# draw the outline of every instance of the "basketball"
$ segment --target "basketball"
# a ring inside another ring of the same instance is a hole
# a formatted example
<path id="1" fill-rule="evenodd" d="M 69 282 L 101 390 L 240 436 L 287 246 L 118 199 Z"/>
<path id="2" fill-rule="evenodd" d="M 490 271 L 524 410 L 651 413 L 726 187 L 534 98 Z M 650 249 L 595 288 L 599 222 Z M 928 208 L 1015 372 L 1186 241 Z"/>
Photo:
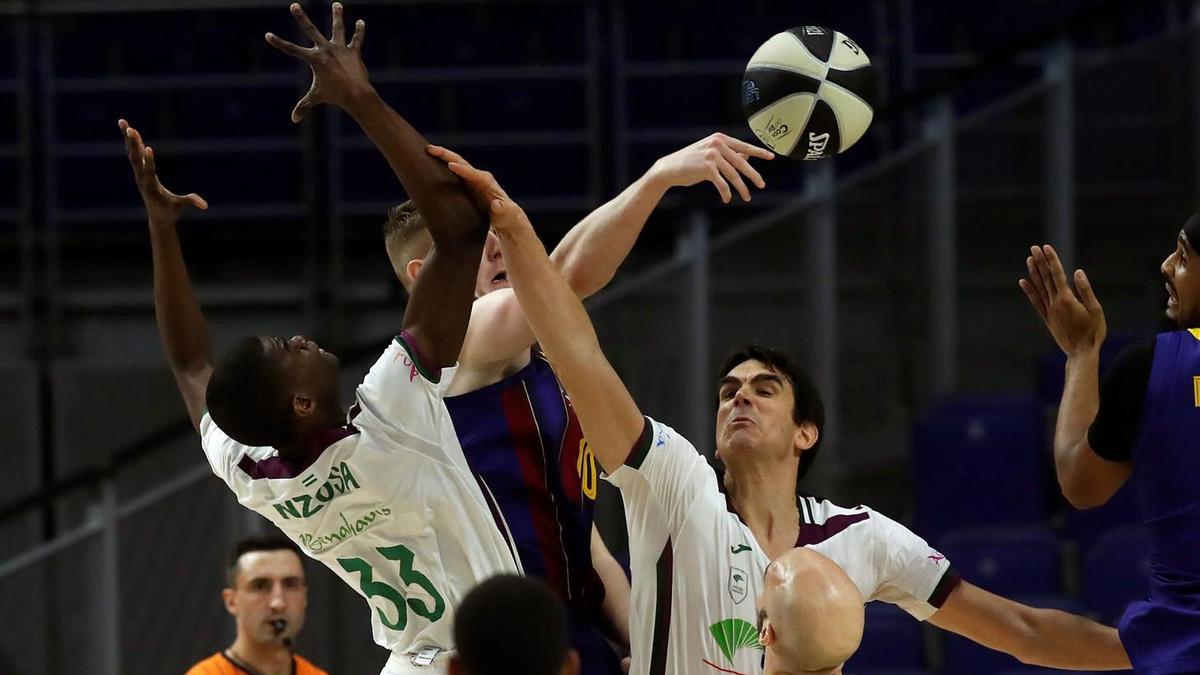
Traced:
<path id="1" fill-rule="evenodd" d="M 743 106 L 749 125 L 756 136 L 773 152 L 802 160 L 818 160 L 843 152 L 863 137 L 873 118 L 872 95 L 874 91 L 873 73 L 869 57 L 854 41 L 842 33 L 820 26 L 799 26 L 774 35 L 759 47 L 751 57 L 745 71 L 742 87 Z"/>

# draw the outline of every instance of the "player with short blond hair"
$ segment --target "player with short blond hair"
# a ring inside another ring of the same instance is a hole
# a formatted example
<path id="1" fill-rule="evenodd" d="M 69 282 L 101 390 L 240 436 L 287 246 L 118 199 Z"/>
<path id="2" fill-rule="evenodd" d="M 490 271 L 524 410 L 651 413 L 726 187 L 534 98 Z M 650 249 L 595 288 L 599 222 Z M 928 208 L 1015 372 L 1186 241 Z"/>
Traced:
<path id="1" fill-rule="evenodd" d="M 494 236 L 489 236 L 476 275 L 476 296 L 455 379 L 445 400 L 470 466 L 477 472 L 487 491 L 495 496 L 527 573 L 545 580 L 567 605 L 573 647 L 582 655 L 583 675 L 616 675 L 620 666 L 605 637 L 627 646 L 629 585 L 622 568 L 609 553 L 592 522 L 600 474 L 593 454 L 584 440 L 575 412 L 545 356 L 535 347 L 533 335 L 507 279 L 504 258 Z M 658 159 L 642 177 L 573 226 L 550 256 L 579 298 L 590 296 L 608 283 L 628 254 L 652 211 L 668 190 L 709 181 L 725 201 L 731 200 L 735 192 L 745 200 L 752 198 L 748 183 L 760 188 L 766 184 L 748 160 L 772 158 L 771 152 L 718 132 Z M 419 211 L 409 202 L 391 209 L 385 229 L 385 246 L 396 275 L 407 289 L 419 278 L 431 245 Z M 435 145 L 430 152 L 443 161 L 469 166 L 460 155 Z"/>

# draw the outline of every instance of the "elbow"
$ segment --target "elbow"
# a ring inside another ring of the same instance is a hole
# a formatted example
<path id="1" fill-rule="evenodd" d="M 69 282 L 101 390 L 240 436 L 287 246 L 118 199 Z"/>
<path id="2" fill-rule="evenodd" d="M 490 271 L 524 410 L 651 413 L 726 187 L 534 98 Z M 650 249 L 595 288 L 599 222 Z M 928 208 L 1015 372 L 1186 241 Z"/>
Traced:
<path id="1" fill-rule="evenodd" d="M 1106 503 L 1110 496 L 1097 489 L 1085 480 L 1067 475 L 1060 475 L 1059 480 L 1060 489 L 1064 497 L 1072 507 L 1078 510 L 1085 510 L 1099 507 Z"/>
<path id="2" fill-rule="evenodd" d="M 1044 652 L 1044 645 L 1046 641 L 1046 634 L 1038 627 L 1045 623 L 1043 619 L 1048 614 L 1047 610 L 1023 607 L 1016 620 L 1015 628 L 1017 639 L 1015 647 L 1011 655 L 1025 665 L 1046 667 L 1052 665 Z"/>
<path id="3" fill-rule="evenodd" d="M 611 274 L 604 277 L 598 276 L 595 271 L 585 270 L 583 265 L 568 263 L 561 268 L 560 273 L 573 292 L 581 299 L 590 297 L 608 284 L 612 278 Z"/>

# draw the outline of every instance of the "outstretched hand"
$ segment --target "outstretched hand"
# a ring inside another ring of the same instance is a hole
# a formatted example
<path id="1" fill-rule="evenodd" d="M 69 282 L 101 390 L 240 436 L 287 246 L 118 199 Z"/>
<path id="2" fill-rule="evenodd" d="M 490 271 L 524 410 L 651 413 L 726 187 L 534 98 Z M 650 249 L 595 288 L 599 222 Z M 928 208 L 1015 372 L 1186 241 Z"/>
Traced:
<path id="1" fill-rule="evenodd" d="M 191 207 L 203 210 L 208 208 L 207 202 L 197 194 L 177 195 L 166 189 L 157 177 L 154 152 L 151 147 L 145 146 L 139 133 L 122 118 L 118 124 L 124 136 L 128 159 L 132 167 L 137 188 L 144 202 L 152 226 L 173 225 L 178 221 L 184 211 Z"/>
<path id="2" fill-rule="evenodd" d="M 1074 272 L 1074 290 L 1069 283 L 1063 265 L 1052 246 L 1030 247 L 1031 254 L 1026 261 L 1029 277 L 1020 279 L 1019 286 L 1046 325 L 1059 348 L 1070 357 L 1098 351 L 1106 336 L 1106 320 L 1101 306 L 1083 269 Z"/>
<path id="3" fill-rule="evenodd" d="M 767 160 L 774 158 L 773 152 L 718 132 L 659 159 L 650 171 L 654 176 L 666 182 L 667 187 L 685 187 L 706 181 L 713 184 L 725 204 L 732 201 L 731 185 L 745 203 L 751 201 L 751 193 L 743 177 L 747 178 L 759 189 L 765 188 L 765 181 L 747 160 L 752 157 Z"/>
<path id="4" fill-rule="evenodd" d="M 492 173 L 475 168 L 457 153 L 441 146 L 431 145 L 426 149 L 431 155 L 447 163 L 449 170 L 461 179 L 469 189 L 473 199 L 478 207 L 490 216 L 491 226 L 499 234 L 525 228 L 532 230 L 532 226 L 522 208 L 512 200 L 498 183 Z"/>
<path id="5" fill-rule="evenodd" d="M 267 42 L 284 53 L 306 62 L 313 71 L 313 81 L 309 91 L 296 105 L 291 116 L 293 122 L 300 122 L 312 107 L 325 102 L 346 109 L 357 96 L 373 91 L 361 53 L 365 35 L 365 21 L 358 19 L 352 39 L 346 43 L 342 4 L 336 1 L 332 6 L 332 26 L 330 39 L 326 39 L 311 21 L 298 3 L 290 4 L 290 10 L 300 28 L 313 41 L 313 47 L 304 48 L 268 32 L 265 37 Z"/>

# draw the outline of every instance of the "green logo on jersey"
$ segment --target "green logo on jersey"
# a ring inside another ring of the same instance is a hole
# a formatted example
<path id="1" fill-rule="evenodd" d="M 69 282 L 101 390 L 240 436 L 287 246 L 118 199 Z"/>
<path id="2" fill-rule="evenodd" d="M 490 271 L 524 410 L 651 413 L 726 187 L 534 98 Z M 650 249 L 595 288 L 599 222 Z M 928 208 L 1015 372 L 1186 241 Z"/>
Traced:
<path id="1" fill-rule="evenodd" d="M 735 546 L 731 546 L 731 554 L 735 554 L 751 550 L 750 546 L 743 544 Z"/>
<path id="2" fill-rule="evenodd" d="M 299 534 L 299 543 L 313 552 L 320 552 L 335 545 L 348 538 L 354 537 L 366 529 L 370 528 L 381 517 L 385 519 L 391 515 L 391 510 L 385 507 L 378 509 L 374 509 L 356 518 L 353 522 L 348 519 L 343 511 L 337 515 L 343 523 L 337 530 L 323 534 L 318 533 L 314 534 L 304 533 Z"/>
<path id="3" fill-rule="evenodd" d="M 732 664 L 734 654 L 743 649 L 763 649 L 758 637 L 758 630 L 750 623 L 741 619 L 726 619 L 710 626 L 709 630 L 721 651 Z"/>
<path id="4" fill-rule="evenodd" d="M 311 517 L 323 509 L 326 503 L 338 496 L 359 488 L 360 486 L 346 463 L 342 461 L 339 465 L 331 467 L 328 479 L 311 495 L 300 495 L 272 505 L 284 519 Z M 301 481 L 307 486 L 314 484 L 315 480 L 310 476 Z"/>

